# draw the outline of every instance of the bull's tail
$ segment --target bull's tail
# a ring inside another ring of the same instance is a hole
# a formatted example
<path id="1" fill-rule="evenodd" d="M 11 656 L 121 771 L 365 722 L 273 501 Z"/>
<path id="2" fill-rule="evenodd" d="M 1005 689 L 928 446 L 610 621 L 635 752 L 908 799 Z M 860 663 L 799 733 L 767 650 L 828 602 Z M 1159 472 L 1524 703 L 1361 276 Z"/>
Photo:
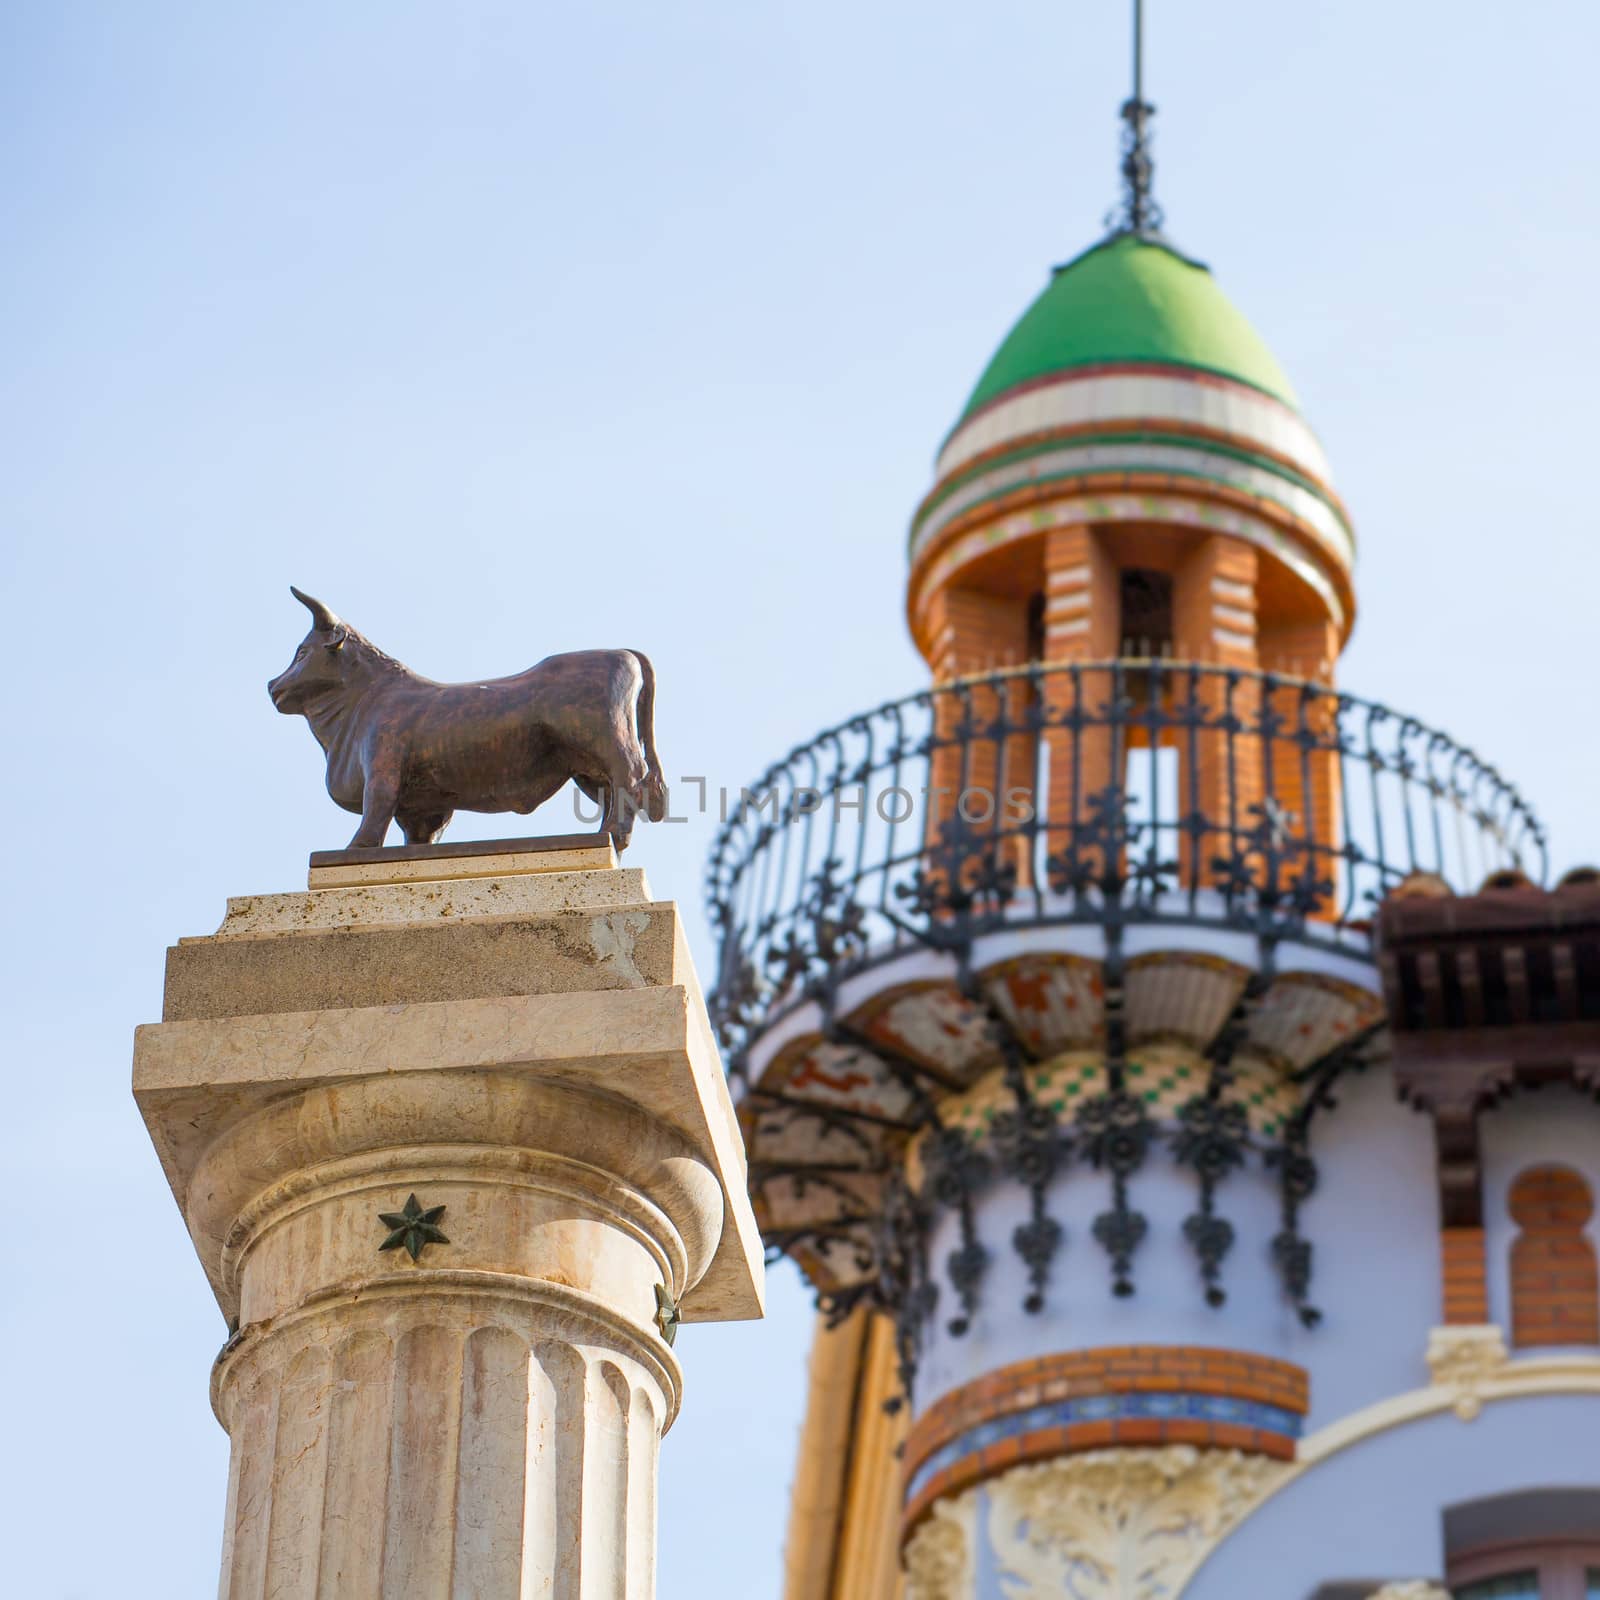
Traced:
<path id="1" fill-rule="evenodd" d="M 631 650 L 641 669 L 641 683 L 636 710 L 637 728 L 646 763 L 645 794 L 645 811 L 650 821 L 659 823 L 666 818 L 668 811 L 668 793 L 654 738 L 655 675 L 650 660 L 641 650 Z"/>

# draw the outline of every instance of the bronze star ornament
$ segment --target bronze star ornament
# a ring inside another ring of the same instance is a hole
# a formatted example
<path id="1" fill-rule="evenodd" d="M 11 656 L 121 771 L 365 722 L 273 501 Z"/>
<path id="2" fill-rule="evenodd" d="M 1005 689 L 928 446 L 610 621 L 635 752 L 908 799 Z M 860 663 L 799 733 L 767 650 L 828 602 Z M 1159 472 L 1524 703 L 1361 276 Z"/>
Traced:
<path id="1" fill-rule="evenodd" d="M 669 1347 L 675 1344 L 677 1329 L 681 1320 L 678 1307 L 671 1295 L 664 1285 L 658 1284 L 654 1286 L 657 1305 L 654 1320 L 665 1342 Z"/>
<path id="2" fill-rule="evenodd" d="M 415 1263 L 428 1243 L 447 1244 L 451 1242 L 436 1225 L 446 1209 L 443 1205 L 423 1209 L 414 1193 L 409 1196 L 402 1211 L 379 1214 L 379 1221 L 391 1231 L 378 1250 L 383 1251 L 405 1248 Z"/>

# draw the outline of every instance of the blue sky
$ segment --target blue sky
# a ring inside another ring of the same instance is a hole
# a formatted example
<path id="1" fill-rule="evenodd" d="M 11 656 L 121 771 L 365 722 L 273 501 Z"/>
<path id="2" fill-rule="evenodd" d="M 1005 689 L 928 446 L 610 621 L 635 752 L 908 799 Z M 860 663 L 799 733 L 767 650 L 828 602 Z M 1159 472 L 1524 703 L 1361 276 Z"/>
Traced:
<path id="1" fill-rule="evenodd" d="M 206 1375 L 223 1330 L 127 1092 L 132 1026 L 158 1016 L 164 945 L 216 927 L 227 894 L 297 887 L 309 852 L 347 838 L 304 724 L 275 716 L 263 690 L 305 627 L 285 585 L 308 587 L 417 669 L 443 679 L 513 671 L 560 648 L 619 643 L 648 649 L 660 674 L 659 741 L 669 772 L 737 786 L 821 724 L 922 681 L 901 617 L 905 527 L 939 442 L 989 353 L 1056 263 L 1091 241 L 1115 196 L 1116 106 L 1127 84 L 1122 0 L 566 6 L 361 0 L 264 6 L 16 0 L 0 10 L 0 572 L 11 603 L 2 714 L 15 790 L 3 955 L 7 1268 L 0 1282 L 0 1352 L 11 1375 L 0 1478 L 8 1589 L 45 1600 L 171 1600 L 215 1585 L 226 1444 L 207 1407 Z M 1442 725 L 1517 781 L 1550 825 L 1556 866 L 1600 858 L 1594 737 L 1596 136 L 1587 110 L 1600 13 L 1578 4 L 1149 4 L 1149 93 L 1157 103 L 1157 186 L 1175 241 L 1209 262 L 1291 373 L 1356 519 L 1362 612 L 1342 680 Z M 774 1594 L 810 1323 L 804 1294 L 781 1270 L 765 1325 L 685 1331 L 686 1412 L 665 1445 L 660 1591 L 665 1600 Z M 703 974 L 712 961 L 698 894 L 711 818 L 642 833 L 634 856 L 689 918 Z M 492 836 L 503 823 L 465 818 L 455 836 Z"/>

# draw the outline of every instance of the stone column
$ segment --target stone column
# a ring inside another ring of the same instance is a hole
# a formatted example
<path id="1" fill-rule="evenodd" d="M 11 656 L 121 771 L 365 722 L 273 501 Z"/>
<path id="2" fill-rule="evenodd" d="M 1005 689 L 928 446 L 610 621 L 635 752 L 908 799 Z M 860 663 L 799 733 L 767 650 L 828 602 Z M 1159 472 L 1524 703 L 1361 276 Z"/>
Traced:
<path id="1" fill-rule="evenodd" d="M 651 903 L 641 872 L 618 868 L 608 848 L 434 847 L 343 854 L 313 868 L 310 893 L 232 900 L 222 930 L 169 951 L 164 1022 L 138 1030 L 134 1092 L 231 1332 L 212 1371 L 212 1404 L 232 1440 L 220 1594 L 229 1600 L 643 1600 L 653 1595 L 657 1451 L 678 1409 L 682 1378 L 670 1346 L 678 1323 L 761 1315 L 760 1247 L 745 1191 L 744 1152 L 674 905 Z"/>

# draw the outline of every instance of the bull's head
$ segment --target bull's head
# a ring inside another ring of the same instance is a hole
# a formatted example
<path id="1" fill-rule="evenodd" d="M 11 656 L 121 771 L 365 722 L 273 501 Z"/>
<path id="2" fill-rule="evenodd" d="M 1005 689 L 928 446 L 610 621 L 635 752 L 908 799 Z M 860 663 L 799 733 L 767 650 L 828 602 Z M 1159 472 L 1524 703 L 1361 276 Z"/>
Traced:
<path id="1" fill-rule="evenodd" d="M 317 695 L 341 686 L 347 675 L 343 652 L 348 635 L 348 629 L 328 607 L 291 586 L 291 592 L 311 613 L 314 625 L 300 645 L 288 667 L 268 684 L 268 690 L 276 709 L 285 714 L 302 713 Z"/>

